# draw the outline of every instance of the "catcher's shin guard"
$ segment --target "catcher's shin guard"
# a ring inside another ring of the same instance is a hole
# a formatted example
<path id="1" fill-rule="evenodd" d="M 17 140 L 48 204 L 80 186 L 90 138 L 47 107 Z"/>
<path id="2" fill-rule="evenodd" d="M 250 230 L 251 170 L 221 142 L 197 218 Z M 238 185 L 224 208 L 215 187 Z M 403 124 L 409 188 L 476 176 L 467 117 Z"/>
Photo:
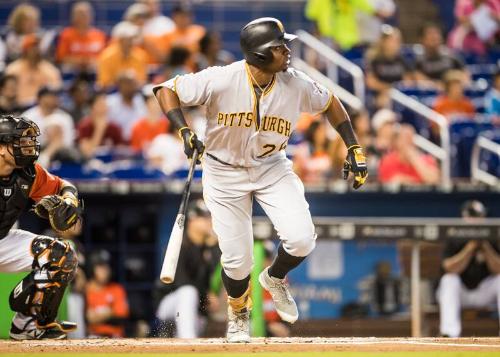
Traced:
<path id="1" fill-rule="evenodd" d="M 60 303 L 64 294 L 64 290 L 74 277 L 77 266 L 77 259 L 76 254 L 72 247 L 66 242 L 48 237 L 40 236 L 33 240 L 31 248 L 34 258 L 33 267 L 33 271 L 26 276 L 14 289 L 11 293 L 9 299 L 10 306 L 13 311 L 19 312 L 32 317 L 36 320 L 37 327 L 42 329 L 55 328 L 65 332 L 75 330 L 76 324 L 55 321 Z"/>

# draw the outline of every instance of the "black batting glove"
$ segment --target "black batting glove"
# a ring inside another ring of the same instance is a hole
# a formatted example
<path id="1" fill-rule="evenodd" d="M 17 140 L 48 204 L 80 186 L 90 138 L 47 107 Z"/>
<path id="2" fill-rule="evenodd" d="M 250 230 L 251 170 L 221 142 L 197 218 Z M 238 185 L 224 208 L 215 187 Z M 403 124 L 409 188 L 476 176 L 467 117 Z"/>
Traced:
<path id="1" fill-rule="evenodd" d="M 203 154 L 205 147 L 203 143 L 198 139 L 196 134 L 188 127 L 184 127 L 179 130 L 179 134 L 183 140 L 184 146 L 184 151 L 188 159 L 192 159 L 195 148 L 197 149 L 196 163 L 199 164 L 201 163 L 200 160 Z"/>
<path id="2" fill-rule="evenodd" d="M 343 177 L 346 181 L 351 171 L 354 175 L 353 189 L 357 189 L 362 186 L 365 182 L 368 176 L 366 158 L 360 145 L 353 145 L 348 148 L 348 153 L 346 159 L 344 163 L 343 172 Z"/>

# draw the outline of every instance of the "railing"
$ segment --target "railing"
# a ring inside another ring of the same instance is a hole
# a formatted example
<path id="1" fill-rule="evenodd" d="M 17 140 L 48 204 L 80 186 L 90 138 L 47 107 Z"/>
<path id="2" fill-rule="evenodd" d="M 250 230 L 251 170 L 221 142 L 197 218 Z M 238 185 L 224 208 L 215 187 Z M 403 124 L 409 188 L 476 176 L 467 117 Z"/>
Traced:
<path id="1" fill-rule="evenodd" d="M 350 106 L 350 101 L 354 103 L 354 109 L 358 108 L 359 102 L 365 103 L 365 80 L 363 72 L 361 68 L 310 34 L 303 30 L 299 30 L 295 32 L 298 37 L 295 44 L 296 54 L 301 55 L 303 46 L 313 50 L 328 61 L 327 69 L 328 77 L 318 71 L 300 59 L 294 57 L 292 64 L 309 75 L 314 79 L 319 81 L 334 90 L 341 100 L 345 101 Z M 441 186 L 449 186 L 451 183 L 450 176 L 450 139 L 447 121 L 445 117 L 409 96 L 396 89 L 392 89 L 390 95 L 392 100 L 436 124 L 439 128 L 441 146 L 438 146 L 422 136 L 417 134 L 414 141 L 416 146 L 440 160 L 441 166 Z M 354 95 L 350 93 L 336 84 L 337 74 L 338 66 L 352 76 L 354 87 Z M 328 68 L 335 68 L 333 73 Z M 353 100 L 352 97 L 360 100 L 358 101 Z"/>
<path id="2" fill-rule="evenodd" d="M 483 136 L 479 136 L 477 139 L 473 148 L 471 162 L 471 173 L 472 179 L 481 182 L 485 183 L 491 186 L 495 186 L 499 184 L 499 179 L 495 176 L 480 168 L 480 157 L 481 149 L 490 151 L 497 154 L 500 158 L 500 144 L 497 143 Z"/>
<path id="3" fill-rule="evenodd" d="M 301 50 L 301 46 L 305 46 L 313 50 L 328 60 L 327 67 L 327 76 L 337 83 L 338 73 L 338 66 L 347 72 L 353 77 L 354 95 L 360 99 L 363 104 L 365 101 L 365 85 L 363 72 L 361 68 L 345 58 L 340 54 L 304 30 L 297 30 L 295 34 L 299 37 L 295 41 L 299 51 Z"/>

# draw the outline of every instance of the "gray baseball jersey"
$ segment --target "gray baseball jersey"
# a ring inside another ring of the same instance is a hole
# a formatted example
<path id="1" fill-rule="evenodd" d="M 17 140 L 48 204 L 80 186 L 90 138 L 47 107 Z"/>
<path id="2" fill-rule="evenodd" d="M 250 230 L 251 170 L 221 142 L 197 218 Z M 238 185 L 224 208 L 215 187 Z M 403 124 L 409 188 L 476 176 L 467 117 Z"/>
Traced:
<path id="1" fill-rule="evenodd" d="M 255 167 L 260 165 L 270 157 L 276 155 L 284 155 L 284 150 L 302 112 L 317 113 L 326 110 L 332 99 L 331 93 L 323 86 L 315 82 L 302 72 L 290 68 L 285 72 L 277 73 L 262 94 L 259 103 L 256 97 L 246 61 L 239 61 L 223 67 L 211 67 L 198 73 L 178 76 L 155 87 L 167 87 L 173 90 L 179 98 L 182 106 L 191 106 L 204 105 L 207 109 L 207 127 L 205 137 L 206 152 L 231 165 L 241 167 Z"/>

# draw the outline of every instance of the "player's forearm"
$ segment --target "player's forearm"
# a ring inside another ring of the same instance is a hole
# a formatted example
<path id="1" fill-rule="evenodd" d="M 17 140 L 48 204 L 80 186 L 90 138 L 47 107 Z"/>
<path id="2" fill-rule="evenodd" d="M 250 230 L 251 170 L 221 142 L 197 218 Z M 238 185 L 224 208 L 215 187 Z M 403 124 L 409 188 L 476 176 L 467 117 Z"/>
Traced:
<path id="1" fill-rule="evenodd" d="M 488 268 L 492 274 L 500 274 L 500 257 L 492 247 L 488 244 L 483 244 L 483 250 Z"/>
<path id="2" fill-rule="evenodd" d="M 167 117 L 174 127 L 178 130 L 188 126 L 185 119 L 181 109 L 180 101 L 177 95 L 174 91 L 170 89 L 165 87 L 158 90 L 155 93 L 160 106 Z"/>
<path id="3" fill-rule="evenodd" d="M 460 252 L 453 256 L 444 260 L 443 263 L 443 268 L 447 273 L 451 273 L 460 274 L 467 268 L 474 253 L 464 247 Z"/>
<path id="4" fill-rule="evenodd" d="M 330 123 L 337 131 L 343 140 L 345 144 L 348 148 L 354 145 L 358 145 L 358 141 L 352 127 L 350 119 L 344 107 L 337 97 L 335 95 L 332 101 L 326 112 L 327 117 Z"/>

